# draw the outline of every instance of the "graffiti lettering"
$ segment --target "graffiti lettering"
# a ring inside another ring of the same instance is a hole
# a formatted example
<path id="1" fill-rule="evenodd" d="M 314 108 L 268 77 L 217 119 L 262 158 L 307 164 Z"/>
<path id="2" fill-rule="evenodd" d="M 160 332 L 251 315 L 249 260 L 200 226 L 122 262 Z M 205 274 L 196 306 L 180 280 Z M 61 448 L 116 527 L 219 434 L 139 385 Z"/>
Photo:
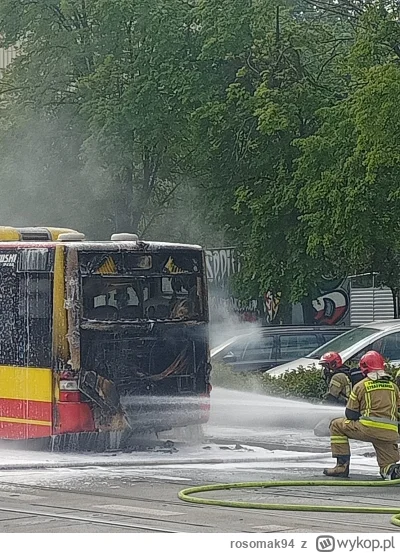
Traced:
<path id="1" fill-rule="evenodd" d="M 210 305 L 209 303 L 211 317 L 214 322 L 226 320 L 231 320 L 233 315 L 239 320 L 245 322 L 254 322 L 258 320 L 260 315 L 258 308 L 258 304 L 256 300 L 252 300 L 247 302 L 239 300 L 233 297 L 229 297 L 223 298 L 210 295 Z"/>
<path id="2" fill-rule="evenodd" d="M 224 249 L 214 249 L 206 251 L 206 261 L 207 277 L 210 283 L 219 285 L 228 286 L 229 277 L 240 270 L 240 265 L 236 256 L 234 248 L 226 248 Z"/>
<path id="3" fill-rule="evenodd" d="M 225 298 L 212 297 L 210 300 L 210 308 L 215 308 L 223 307 L 228 309 L 232 309 L 236 311 L 247 311 L 255 313 L 258 311 L 258 305 L 256 300 L 244 301 L 239 300 L 233 297 Z"/>
<path id="4" fill-rule="evenodd" d="M 264 301 L 265 305 L 267 322 L 272 323 L 278 314 L 281 297 L 281 292 L 278 292 L 275 296 L 270 290 L 264 294 Z"/>
<path id="5" fill-rule="evenodd" d="M 233 313 L 256 313 L 258 302 L 241 302 L 232 296 L 230 285 L 230 277 L 240 271 L 240 263 L 234 248 L 220 248 L 206 250 L 206 268 L 210 294 L 211 310 L 216 310 L 224 308 Z M 320 295 L 311 301 L 312 309 L 303 307 L 303 324 L 332 325 L 346 322 L 349 314 L 349 279 L 326 276 L 321 278 L 320 287 Z M 281 304 L 282 297 L 281 293 L 274 294 L 270 290 L 264 294 L 264 308 L 267 323 L 273 323 L 277 318 Z"/>

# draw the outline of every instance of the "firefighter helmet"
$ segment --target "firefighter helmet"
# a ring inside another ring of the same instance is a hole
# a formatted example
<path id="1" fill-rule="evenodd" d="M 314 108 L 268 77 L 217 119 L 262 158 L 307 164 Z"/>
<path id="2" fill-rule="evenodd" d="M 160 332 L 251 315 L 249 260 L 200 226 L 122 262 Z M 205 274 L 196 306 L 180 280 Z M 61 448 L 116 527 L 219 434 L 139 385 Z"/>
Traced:
<path id="1" fill-rule="evenodd" d="M 373 350 L 366 353 L 360 360 L 359 364 L 362 374 L 366 375 L 370 372 L 384 370 L 385 361 L 382 355 L 376 351 Z"/>
<path id="2" fill-rule="evenodd" d="M 326 367 L 331 370 L 335 370 L 341 367 L 342 367 L 343 364 L 341 356 L 336 352 L 326 352 L 321 358 L 319 362 L 322 366 Z"/>

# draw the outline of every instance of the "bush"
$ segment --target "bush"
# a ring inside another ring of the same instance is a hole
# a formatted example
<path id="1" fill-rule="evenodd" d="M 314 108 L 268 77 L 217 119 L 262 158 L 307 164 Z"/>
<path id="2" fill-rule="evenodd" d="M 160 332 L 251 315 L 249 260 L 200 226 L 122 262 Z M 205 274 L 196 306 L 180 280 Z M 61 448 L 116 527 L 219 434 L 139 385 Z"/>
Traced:
<path id="1" fill-rule="evenodd" d="M 263 376 L 263 388 L 266 394 L 283 397 L 293 397 L 311 400 L 320 400 L 326 391 L 326 384 L 321 376 L 321 370 L 316 368 L 310 369 L 306 369 L 300 366 L 297 370 L 284 373 L 276 377 L 272 377 L 266 373 Z"/>
<path id="2" fill-rule="evenodd" d="M 211 384 L 215 386 L 236 390 L 263 393 L 274 396 L 300 398 L 311 400 L 319 400 L 326 391 L 326 385 L 321 377 L 321 371 L 318 369 L 307 370 L 302 367 L 295 371 L 291 371 L 275 377 L 268 376 L 268 373 L 241 373 L 233 372 L 230 366 L 222 363 L 213 363 L 213 369 L 211 375 Z"/>
<path id="3" fill-rule="evenodd" d="M 396 374 L 399 370 L 399 367 L 394 365 L 389 362 L 391 361 L 387 361 L 385 367 L 386 372 L 391 375 L 394 380 L 396 376 Z"/>
<path id="4" fill-rule="evenodd" d="M 262 373 L 240 373 L 234 372 L 230 366 L 222 363 L 212 362 L 211 385 L 220 387 L 237 390 L 253 392 L 256 391 L 258 392 L 263 391 L 263 377 Z"/>
<path id="5" fill-rule="evenodd" d="M 309 401 L 319 401 L 326 391 L 326 384 L 321 375 L 321 370 L 317 367 L 310 369 L 306 369 L 300 366 L 297 370 L 286 372 L 274 378 L 267 373 L 241 373 L 233 372 L 230 366 L 222 363 L 213 363 L 213 369 L 211 375 L 211 384 L 215 386 L 236 390 L 263 393 L 268 395 L 289 398 L 297 398 L 306 399 Z M 393 378 L 399 369 L 387 362 L 386 370 Z"/>

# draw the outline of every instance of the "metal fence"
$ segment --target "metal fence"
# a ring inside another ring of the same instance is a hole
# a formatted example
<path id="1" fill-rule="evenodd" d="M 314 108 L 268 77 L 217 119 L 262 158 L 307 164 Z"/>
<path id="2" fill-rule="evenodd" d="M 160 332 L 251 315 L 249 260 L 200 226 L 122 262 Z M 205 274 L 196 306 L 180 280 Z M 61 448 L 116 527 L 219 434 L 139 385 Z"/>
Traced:
<path id="1" fill-rule="evenodd" d="M 367 288 L 352 288 L 350 298 L 350 313 L 351 325 L 358 325 L 374 321 L 394 319 L 394 309 L 392 291 L 388 288 L 375 288 L 369 287 Z"/>
<path id="2" fill-rule="evenodd" d="M 0 77 L 4 70 L 11 62 L 16 56 L 16 50 L 13 46 L 9 48 L 5 49 L 4 48 L 0 48 Z"/>

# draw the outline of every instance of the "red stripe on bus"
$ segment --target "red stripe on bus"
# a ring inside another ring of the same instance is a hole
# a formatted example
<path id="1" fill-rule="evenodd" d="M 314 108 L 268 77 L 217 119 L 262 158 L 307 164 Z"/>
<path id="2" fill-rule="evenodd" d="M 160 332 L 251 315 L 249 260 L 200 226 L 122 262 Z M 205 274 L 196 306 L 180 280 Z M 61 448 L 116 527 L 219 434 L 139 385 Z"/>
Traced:
<path id="1" fill-rule="evenodd" d="M 35 420 L 52 422 L 52 403 L 40 401 L 15 399 L 8 399 L 0 398 L 0 417 Z"/>
<path id="2" fill-rule="evenodd" d="M 38 438 L 47 437 L 51 435 L 51 426 L 45 426 L 29 424 L 0 421 L 0 438 L 11 439 L 21 439 Z"/>

